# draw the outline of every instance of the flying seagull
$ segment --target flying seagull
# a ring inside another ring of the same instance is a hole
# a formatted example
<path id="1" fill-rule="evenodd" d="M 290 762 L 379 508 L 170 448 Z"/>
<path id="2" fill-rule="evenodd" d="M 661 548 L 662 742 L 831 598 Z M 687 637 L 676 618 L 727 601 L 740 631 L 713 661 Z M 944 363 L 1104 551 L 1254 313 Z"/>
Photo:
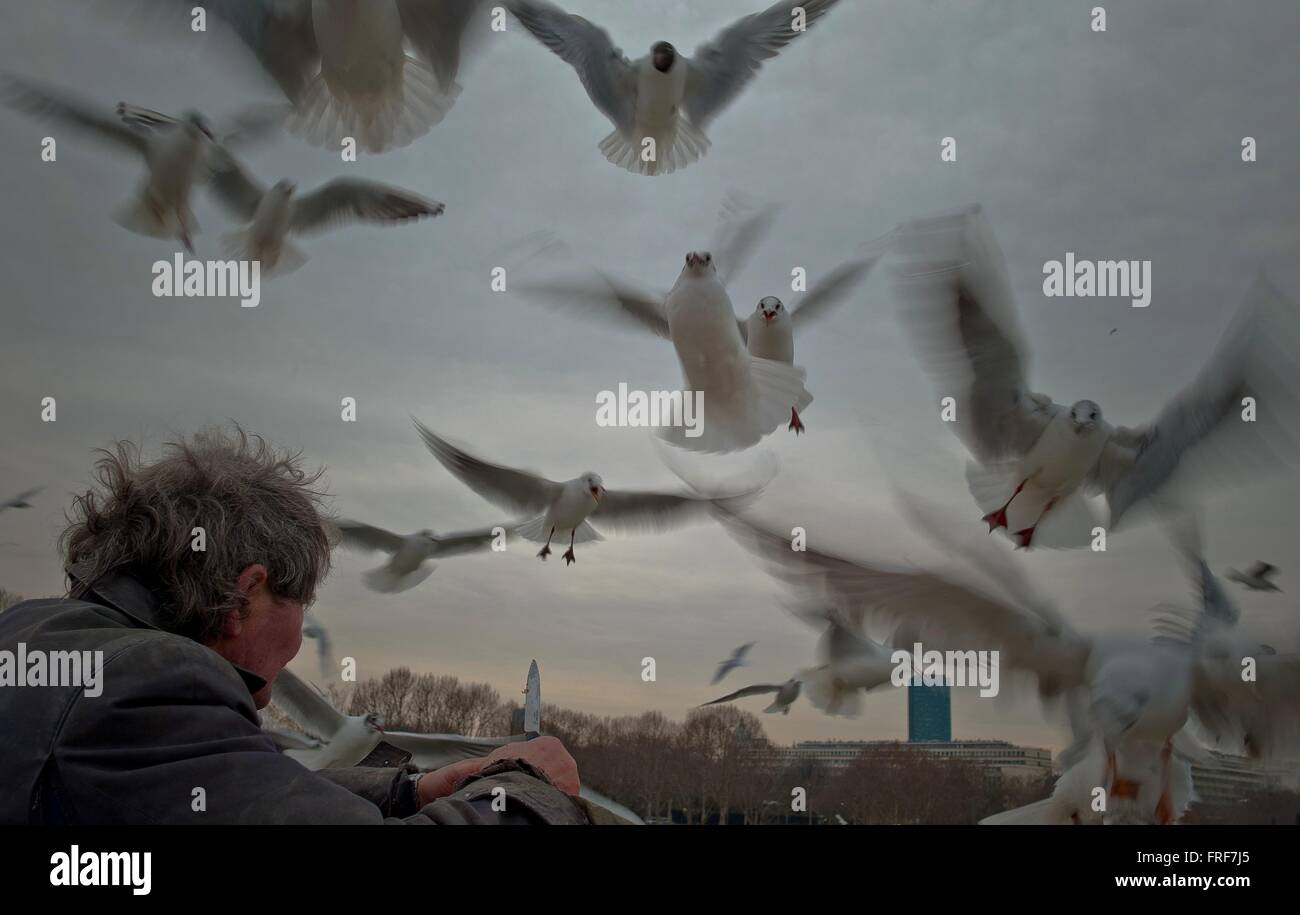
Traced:
<path id="1" fill-rule="evenodd" d="M 416 420 L 415 425 L 427 448 L 446 469 L 481 496 L 504 509 L 531 518 L 515 528 L 516 535 L 544 545 L 537 555 L 544 560 L 551 552 L 550 545 L 553 537 L 569 532 L 570 544 L 562 557 L 568 565 L 576 561 L 574 543 L 603 539 L 590 522 L 619 531 L 663 531 L 686 522 L 709 517 L 711 507 L 724 498 L 745 500 L 754 496 L 759 488 L 715 499 L 696 494 L 606 490 L 600 475 L 590 471 L 568 481 L 556 482 L 529 472 L 489 463 L 443 440 Z"/>
<path id="2" fill-rule="evenodd" d="M 1096 402 L 1082 399 L 1067 407 L 1028 388 L 1027 351 L 1018 328 L 1005 262 L 977 206 L 957 214 L 910 224 L 897 232 L 904 259 L 899 283 L 908 300 L 904 315 L 923 361 L 936 378 L 941 395 L 955 399 L 955 420 L 948 423 L 973 455 L 967 479 L 990 530 L 1005 528 L 1019 545 L 1076 546 L 1090 542 L 1096 521 L 1083 495 L 1096 492 L 1106 495 L 1112 529 L 1138 504 L 1174 502 L 1176 478 L 1205 485 L 1254 479 L 1260 471 L 1292 463 L 1300 436 L 1294 427 L 1300 372 L 1293 355 L 1300 347 L 1300 311 L 1261 276 L 1257 278 L 1228 330 L 1196 378 L 1145 426 L 1129 428 L 1109 426 Z M 1259 415 L 1248 419 L 1244 411 L 1253 404 Z"/>
<path id="3" fill-rule="evenodd" d="M 1244 572 L 1233 569 L 1229 569 L 1226 574 L 1227 579 L 1237 582 L 1254 591 L 1274 591 L 1278 593 L 1281 589 L 1271 580 L 1277 571 L 1277 567 L 1262 561 L 1258 561 Z"/>
<path id="4" fill-rule="evenodd" d="M 801 692 L 802 684 L 798 678 L 792 678 L 781 684 L 767 685 L 751 685 L 719 698 L 702 704 L 697 707 L 701 708 L 711 705 L 730 702 L 742 698 L 757 695 L 775 694 L 772 703 L 762 711 L 769 713 L 780 712 L 788 716 L 790 707 L 797 699 Z"/>
<path id="5" fill-rule="evenodd" d="M 4 98 L 10 106 L 34 116 L 69 127 L 123 151 L 138 155 L 147 166 L 148 174 L 135 199 L 122 206 L 114 216 L 119 225 L 133 232 L 153 237 L 179 239 L 190 253 L 194 253 L 192 237 L 199 230 L 190 207 L 190 195 L 194 182 L 204 180 L 217 143 L 236 143 L 264 134 L 268 115 L 266 107 L 250 109 L 235 118 L 225 133 L 216 133 L 202 114 L 191 111 L 177 119 L 119 102 L 114 118 L 93 103 L 63 91 L 7 75 L 0 78 Z"/>
<path id="6" fill-rule="evenodd" d="M 318 769 L 355 766 L 382 740 L 383 718 L 374 714 L 348 716 L 339 711 L 313 686 L 285 668 L 275 676 L 272 698 L 276 705 L 307 733 L 316 745 L 285 750 L 287 754 L 310 769 Z"/>
<path id="7" fill-rule="evenodd" d="M 445 117 L 462 89 L 455 80 L 482 0 L 208 0 L 199 4 L 189 0 L 149 0 L 154 11 L 182 11 L 187 18 L 195 7 L 202 6 L 210 17 L 221 21 L 245 44 L 295 108 L 286 126 L 311 144 L 338 149 L 341 140 L 352 137 L 364 151 L 377 153 L 413 142 Z M 190 23 L 172 15 L 170 28 L 190 32 Z M 407 53 L 404 43 L 409 42 L 414 54 Z"/>
<path id="8" fill-rule="evenodd" d="M 31 504 L 30 499 L 38 493 L 42 491 L 44 487 L 37 487 L 25 491 L 13 497 L 0 502 L 0 512 L 9 509 L 31 508 Z"/>
<path id="9" fill-rule="evenodd" d="M 290 236 L 317 233 L 354 221 L 388 225 L 442 215 L 445 205 L 404 189 L 357 178 L 337 178 L 308 193 L 297 195 L 295 183 L 283 178 L 267 190 L 231 155 L 224 153 L 217 156 L 211 187 L 218 200 L 236 217 L 248 223 L 246 228 L 226 235 L 224 241 L 230 256 L 240 260 L 260 261 L 264 271 L 285 273 L 294 270 L 306 260 L 306 255 L 286 239 Z"/>
<path id="10" fill-rule="evenodd" d="M 332 653 L 332 644 L 328 632 L 322 624 L 309 613 L 305 613 L 302 631 L 302 637 L 316 641 L 319 667 L 322 679 L 327 679 L 336 674 Z"/>
<path id="11" fill-rule="evenodd" d="M 755 643 L 751 642 L 740 646 L 733 651 L 732 655 L 720 662 L 711 683 L 715 685 L 734 669 L 748 665 L 746 658 L 749 651 Z"/>
<path id="12" fill-rule="evenodd" d="M 762 12 L 742 17 L 686 59 L 667 41 L 657 41 L 646 56 L 630 62 L 602 28 L 582 17 L 573 15 L 544 0 L 507 0 L 506 6 L 526 29 L 550 50 L 575 69 L 594 106 L 616 127 L 600 144 L 600 150 L 611 163 L 635 173 L 650 176 L 670 173 L 700 159 L 711 146 L 704 129 L 741 92 L 767 59 L 774 57 L 791 41 L 827 13 L 838 0 L 804 0 L 800 3 L 778 2 Z"/>
<path id="13" fill-rule="evenodd" d="M 434 570 L 434 564 L 425 565 L 427 560 L 486 550 L 491 546 L 496 538 L 497 528 L 484 528 L 441 535 L 427 529 L 404 535 L 356 521 L 341 519 L 336 522 L 344 545 L 353 549 L 388 553 L 392 557 L 385 565 L 365 573 L 365 581 L 371 589 L 383 593 L 396 593 L 408 590 L 423 582 Z"/>

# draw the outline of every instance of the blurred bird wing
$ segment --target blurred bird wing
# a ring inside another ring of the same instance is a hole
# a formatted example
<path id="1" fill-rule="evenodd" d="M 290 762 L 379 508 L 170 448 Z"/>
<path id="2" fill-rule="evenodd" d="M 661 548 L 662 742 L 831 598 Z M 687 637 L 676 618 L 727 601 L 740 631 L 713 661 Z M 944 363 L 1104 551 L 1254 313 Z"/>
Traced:
<path id="1" fill-rule="evenodd" d="M 305 87 L 316 74 L 320 55 L 314 31 L 311 0 L 207 0 L 202 5 L 212 14 L 226 22 L 241 40 L 253 53 L 266 72 L 273 78 L 290 101 L 297 103 Z M 196 5 L 189 0 L 182 0 L 179 5 L 189 8 Z"/>
<path id="2" fill-rule="evenodd" d="M 402 536 L 381 528 L 348 519 L 338 519 L 335 524 L 339 531 L 344 545 L 354 549 L 395 553 L 404 545 L 405 541 Z"/>
<path id="3" fill-rule="evenodd" d="M 1060 408 L 1044 395 L 1030 393 L 1026 383 L 1027 358 L 1002 254 L 978 207 L 955 214 L 912 223 L 899 229 L 898 242 L 905 262 L 899 273 L 899 285 L 908 303 L 902 315 L 919 356 L 942 393 L 955 392 L 958 400 L 954 430 L 978 460 L 986 463 L 1019 456 L 1030 450 Z"/>
<path id="4" fill-rule="evenodd" d="M 218 146 L 211 158 L 212 173 L 210 181 L 210 187 L 218 202 L 233 216 L 245 222 L 252 221 L 266 190 L 232 153 Z"/>
<path id="5" fill-rule="evenodd" d="M 720 282 L 725 286 L 744 268 L 761 242 L 769 233 L 778 208 L 776 204 L 755 205 L 734 191 L 724 198 L 714 239 L 710 245 Z"/>
<path id="6" fill-rule="evenodd" d="M 1274 565 L 1261 561 L 1257 561 L 1247 570 L 1246 575 L 1253 578 L 1266 578 L 1277 570 Z"/>
<path id="7" fill-rule="evenodd" d="M 714 700 L 704 703 L 700 707 L 728 702 L 745 697 L 780 692 L 784 687 L 784 683 L 775 685 L 754 685 L 743 688 Z"/>
<path id="8" fill-rule="evenodd" d="M 129 127 L 100 109 L 93 103 L 62 90 L 38 85 L 33 82 L 7 74 L 0 74 L 0 93 L 8 104 L 33 116 L 50 119 L 93 134 L 122 148 L 146 156 L 148 148 L 147 131 Z"/>
<path id="9" fill-rule="evenodd" d="M 524 740 L 523 735 L 500 737 L 471 737 L 449 734 L 426 734 L 401 731 L 397 732 L 387 731 L 383 735 L 386 741 L 413 754 L 411 762 L 422 770 L 436 769 L 462 760 L 487 756 L 496 749 L 507 744 Z"/>
<path id="10" fill-rule="evenodd" d="M 493 526 L 443 535 L 435 535 L 432 557 L 445 557 L 481 551 L 491 547 L 496 537 L 497 527 Z M 509 529 L 506 525 L 501 525 L 502 537 L 508 537 Z"/>
<path id="11" fill-rule="evenodd" d="M 828 312 L 851 293 L 859 283 L 863 281 L 880 257 L 873 256 L 853 260 L 837 266 L 802 297 L 792 309 L 790 316 L 797 331 Z"/>
<path id="12" fill-rule="evenodd" d="M 811 549 L 793 550 L 788 539 L 721 510 L 717 514 L 734 538 L 759 556 L 771 574 L 802 593 L 836 608 L 859 629 L 868 618 L 894 625 L 893 645 L 909 645 L 919 640 L 932 648 L 999 650 L 1002 665 L 1017 667 L 1049 679 L 1056 688 L 1082 683 L 1090 644 L 1072 633 L 1057 630 L 1036 613 L 1027 612 L 977 590 L 928 572 L 892 570 L 851 561 Z"/>
<path id="13" fill-rule="evenodd" d="M 1267 654 L 1256 647 L 1247 651 L 1205 652 L 1193 670 L 1192 710 L 1200 726 L 1220 743 L 1234 743 L 1244 748 L 1252 757 L 1289 758 L 1300 754 L 1300 654 Z M 1245 657 L 1254 658 L 1256 679 L 1250 683 L 1243 678 Z"/>
<path id="14" fill-rule="evenodd" d="M 754 642 L 750 642 L 742 645 L 735 649 L 732 656 L 732 660 L 737 661 L 743 660 L 756 643 Z"/>
<path id="15" fill-rule="evenodd" d="M 687 62 L 688 68 L 682 107 L 692 124 L 701 129 L 735 98 L 759 70 L 765 60 L 775 57 L 791 41 L 803 32 L 794 30 L 793 4 L 780 0 L 766 10 L 743 17 L 721 31 L 709 42 L 699 47 Z M 804 11 L 806 27 L 812 27 L 838 0 L 804 0 L 796 5 Z"/>
<path id="16" fill-rule="evenodd" d="M 346 719 L 316 688 L 286 668 L 276 675 L 273 687 L 272 700 L 301 727 L 313 736 L 328 740 L 342 727 Z"/>
<path id="17" fill-rule="evenodd" d="M 404 189 L 355 178 L 342 178 L 332 180 L 309 194 L 296 198 L 293 202 L 290 224 L 292 230 L 300 234 L 321 231 L 353 221 L 393 223 L 430 216 L 435 217 L 443 212 L 443 205 Z"/>
<path id="18" fill-rule="evenodd" d="M 661 532 L 708 516 L 712 503 L 708 500 L 694 495 L 651 492 L 624 492 L 607 490 L 590 517 L 592 521 L 619 532 Z"/>
<path id="19" fill-rule="evenodd" d="M 590 313 L 641 330 L 647 330 L 664 339 L 671 339 L 667 317 L 663 305 L 667 295 L 647 291 L 595 271 L 600 278 L 598 282 L 564 281 L 529 284 L 515 284 L 515 289 L 526 294 L 534 294 L 566 306 L 577 306 Z"/>
<path id="20" fill-rule="evenodd" d="M 263 726 L 262 731 L 272 739 L 278 749 L 282 751 L 289 750 L 310 750 L 318 748 L 322 745 L 320 741 L 301 734 L 270 726 Z"/>
<path id="21" fill-rule="evenodd" d="M 1300 310 L 1261 275 L 1255 280 L 1243 304 L 1216 349 L 1195 380 L 1178 394 L 1148 426 L 1137 429 L 1118 429 L 1100 459 L 1092 482 L 1106 493 L 1113 527 L 1134 505 L 1178 484 L 1198 487 L 1207 484 L 1257 479 L 1260 473 L 1293 465 L 1299 444 L 1297 393 L 1300 389 Z M 1244 421 L 1241 416 L 1245 397 L 1254 397 L 1258 411 L 1253 422 Z"/>
<path id="22" fill-rule="evenodd" d="M 817 652 L 818 658 L 823 662 L 832 666 L 852 663 L 857 661 L 886 658 L 890 653 L 881 645 L 856 633 L 833 619 L 819 641 Z"/>
<path id="23" fill-rule="evenodd" d="M 471 38 L 469 27 L 476 14 L 487 5 L 482 0 L 396 0 L 404 33 L 418 53 L 435 73 L 441 90 L 447 92 L 454 86 L 466 41 Z"/>
<path id="24" fill-rule="evenodd" d="M 485 499 L 506 510 L 520 515 L 541 512 L 550 506 L 560 492 L 562 485 L 535 474 L 486 462 L 440 438 L 418 421 L 414 420 L 417 430 L 430 452 L 451 473 Z"/>
<path id="25" fill-rule="evenodd" d="M 637 79 L 634 69 L 621 50 L 615 47 L 607 32 L 585 18 L 567 13 L 545 0 L 510 0 L 506 5 L 523 26 L 545 46 L 575 69 L 593 104 L 623 133 L 631 132 L 635 125 Z"/>

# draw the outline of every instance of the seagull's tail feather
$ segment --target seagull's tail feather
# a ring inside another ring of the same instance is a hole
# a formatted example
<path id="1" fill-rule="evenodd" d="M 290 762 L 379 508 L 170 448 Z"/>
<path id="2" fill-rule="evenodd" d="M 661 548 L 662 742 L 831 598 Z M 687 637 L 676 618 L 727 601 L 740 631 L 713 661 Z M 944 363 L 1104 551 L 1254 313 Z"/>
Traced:
<path id="1" fill-rule="evenodd" d="M 706 135 L 684 118 L 679 118 L 675 127 L 658 135 L 628 136 L 617 130 L 610 133 L 599 144 L 600 150 L 611 163 L 634 173 L 649 176 L 665 174 L 681 169 L 703 157 L 712 145 Z M 645 140 L 653 140 L 653 157 L 647 161 L 651 147 Z"/>
<path id="2" fill-rule="evenodd" d="M 751 357 L 750 364 L 751 374 L 758 391 L 759 425 L 765 434 L 790 422 L 792 408 L 802 412 L 813 400 L 813 396 L 804 386 L 806 371 L 801 367 L 773 360 Z"/>
<path id="3" fill-rule="evenodd" d="M 182 228 L 175 214 L 164 212 L 160 213 L 150 206 L 142 193 L 134 199 L 121 205 L 113 214 L 114 221 L 123 228 L 141 235 L 157 238 L 181 238 Z M 196 235 L 199 227 L 191 214 L 187 214 L 191 233 Z"/>
<path id="4" fill-rule="evenodd" d="M 434 570 L 434 565 L 430 563 L 422 566 L 415 571 L 407 574 L 403 574 L 392 571 L 387 565 L 365 572 L 363 577 L 365 582 L 372 590 L 382 593 L 397 593 L 412 589 L 430 576 Z"/>
<path id="5" fill-rule="evenodd" d="M 460 93 L 460 86 L 454 83 L 445 88 L 440 85 L 434 72 L 418 58 L 407 55 L 403 64 L 401 79 L 377 93 L 354 93 L 341 86 L 332 86 L 326 74 L 321 72 L 304 88 L 295 111 L 288 120 L 287 128 L 313 145 L 336 148 L 346 138 L 352 138 L 362 150 L 375 153 L 407 145 L 422 136 L 443 119 Z"/>
<path id="6" fill-rule="evenodd" d="M 837 684 L 831 670 L 824 668 L 814 668 L 801 671 L 798 675 L 803 684 L 804 691 L 813 706 L 827 715 L 849 717 L 858 717 L 862 712 L 862 691 L 856 688 L 844 688 Z"/>
<path id="7" fill-rule="evenodd" d="M 517 526 L 512 533 L 522 539 L 538 543 L 545 543 L 550 532 L 545 526 L 545 515 L 541 515 Z M 585 520 L 576 530 L 573 540 L 575 544 L 597 541 L 605 539 Z M 557 529 L 552 540 L 553 544 L 562 542 L 568 533 Z"/>
<path id="8" fill-rule="evenodd" d="M 309 258 L 304 251 L 287 240 L 281 240 L 278 252 L 273 259 L 267 259 L 266 254 L 258 250 L 254 241 L 251 228 L 229 232 L 222 236 L 222 248 L 226 258 L 241 261 L 261 261 L 261 274 L 267 277 L 291 273 L 301 267 Z"/>
<path id="9" fill-rule="evenodd" d="M 814 398 L 804 387 L 805 371 L 801 367 L 782 362 L 750 356 L 750 385 L 740 388 L 732 401 L 711 400 L 706 390 L 699 422 L 690 436 L 684 427 L 674 426 L 663 428 L 660 438 L 677 447 L 698 452 L 730 452 L 753 446 L 765 436 L 790 422 L 793 409 L 803 410 Z"/>

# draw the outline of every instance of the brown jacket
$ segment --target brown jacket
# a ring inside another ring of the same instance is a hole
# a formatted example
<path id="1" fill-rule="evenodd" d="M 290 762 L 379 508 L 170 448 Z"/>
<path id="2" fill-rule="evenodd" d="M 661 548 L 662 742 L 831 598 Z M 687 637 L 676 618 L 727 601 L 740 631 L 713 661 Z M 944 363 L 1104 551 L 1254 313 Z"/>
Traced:
<path id="1" fill-rule="evenodd" d="M 553 787 L 541 774 L 519 761 L 501 761 L 465 781 L 452 795 L 420 808 L 406 770 L 354 768 L 313 772 L 278 751 L 260 727 L 252 696 L 265 683 L 196 641 L 160 630 L 154 621 L 155 598 L 140 581 L 119 574 L 98 583 L 84 599 L 28 600 L 0 614 L 0 652 L 37 651 L 102 651 L 102 694 L 88 697 L 81 685 L 0 686 L 0 720 L 6 724 L 0 751 L 0 824 L 310 823 L 325 824 L 586 824 L 587 807 Z M 492 810 L 493 788 L 505 788 L 505 812 Z"/>

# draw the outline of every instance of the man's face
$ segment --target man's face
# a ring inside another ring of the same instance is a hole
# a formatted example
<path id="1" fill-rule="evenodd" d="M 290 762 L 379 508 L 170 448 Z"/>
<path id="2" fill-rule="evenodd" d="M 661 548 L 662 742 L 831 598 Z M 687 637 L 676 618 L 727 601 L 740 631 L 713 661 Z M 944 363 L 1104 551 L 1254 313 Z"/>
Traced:
<path id="1" fill-rule="evenodd" d="M 240 574 L 239 587 L 248 601 L 242 613 L 231 613 L 221 637 L 209 646 L 232 663 L 266 680 L 268 684 L 253 696 L 259 710 L 269 704 L 274 678 L 300 650 L 305 603 L 299 601 L 276 598 L 266 586 L 267 576 L 264 566 L 254 564 Z"/>

